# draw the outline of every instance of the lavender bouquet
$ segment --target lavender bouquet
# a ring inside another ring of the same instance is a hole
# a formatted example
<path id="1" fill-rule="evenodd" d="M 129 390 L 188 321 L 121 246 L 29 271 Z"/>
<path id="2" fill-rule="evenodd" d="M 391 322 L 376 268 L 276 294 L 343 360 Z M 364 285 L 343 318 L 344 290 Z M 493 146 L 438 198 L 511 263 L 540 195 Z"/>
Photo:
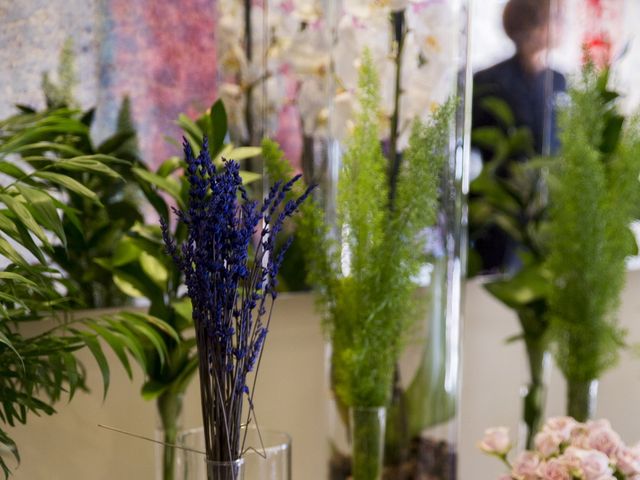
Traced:
<path id="1" fill-rule="evenodd" d="M 288 244 L 276 252 L 276 239 L 286 219 L 294 214 L 312 189 L 307 189 L 301 196 L 287 201 L 286 196 L 299 177 L 274 184 L 261 205 L 249 199 L 236 162 L 226 160 L 224 169 L 217 171 L 210 156 L 206 138 L 201 153 L 196 157 L 188 143 L 184 142 L 189 187 L 189 203 L 186 211 L 174 209 L 179 221 L 185 225 L 188 233 L 185 242 L 179 246 L 170 234 L 167 221 L 161 220 L 164 241 L 168 252 L 184 274 L 188 295 L 191 299 L 199 360 L 199 371 L 208 475 L 209 479 L 238 479 L 246 441 L 246 426 L 254 420 L 253 398 L 257 373 L 277 293 L 277 274 Z"/>

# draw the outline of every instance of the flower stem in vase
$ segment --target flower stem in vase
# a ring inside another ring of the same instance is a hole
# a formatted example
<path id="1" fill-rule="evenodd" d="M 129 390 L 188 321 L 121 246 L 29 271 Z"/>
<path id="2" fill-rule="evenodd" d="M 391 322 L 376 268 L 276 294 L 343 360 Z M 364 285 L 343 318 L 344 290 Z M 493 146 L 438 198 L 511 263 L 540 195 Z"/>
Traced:
<path id="1" fill-rule="evenodd" d="M 391 400 L 387 414 L 384 457 L 386 466 L 396 467 L 401 465 L 407 460 L 409 453 L 411 441 L 409 431 L 409 422 L 407 405 L 405 393 L 402 388 L 400 379 L 399 366 L 396 366 L 394 377 L 394 385 Z"/>
<path id="2" fill-rule="evenodd" d="M 382 478 L 386 416 L 386 407 L 352 407 L 350 411 L 350 427 L 352 438 L 352 480 L 378 480 Z"/>
<path id="3" fill-rule="evenodd" d="M 162 470 L 160 479 L 165 480 L 174 480 L 176 471 L 175 465 L 176 461 L 176 450 L 171 446 L 176 444 L 178 431 L 181 427 L 180 423 L 183 403 L 183 398 L 181 394 L 168 391 L 159 396 L 156 402 L 160 418 L 161 426 L 163 434 L 162 441 L 163 441 L 161 466 Z"/>
<path id="4" fill-rule="evenodd" d="M 245 79 L 244 80 L 246 92 L 245 105 L 245 112 L 244 112 L 247 131 L 246 145 L 254 145 L 254 126 L 252 110 L 253 106 L 253 82 L 251 78 Z M 245 55 L 249 66 L 249 71 L 251 71 L 251 65 L 253 61 L 253 41 L 252 18 L 252 0 L 244 0 Z"/>
<path id="5" fill-rule="evenodd" d="M 582 381 L 574 380 L 568 380 L 567 414 L 580 422 L 585 422 L 594 417 L 596 407 L 598 388 L 598 380 L 592 380 Z"/>
<path id="6" fill-rule="evenodd" d="M 232 462 L 217 462 L 207 461 L 207 480 L 243 480 L 245 471 L 243 458 Z"/>
<path id="7" fill-rule="evenodd" d="M 395 55 L 395 73 L 394 96 L 394 108 L 391 120 L 390 142 L 389 149 L 390 179 L 390 197 L 393 201 L 395 197 L 397 179 L 400 169 L 401 157 L 398 152 L 399 125 L 400 113 L 401 80 L 402 76 L 402 56 L 406 31 L 406 24 L 404 11 L 394 12 L 392 16 L 392 23 L 395 39 L 396 48 Z"/>
<path id="8" fill-rule="evenodd" d="M 525 343 L 530 373 L 530 382 L 526 387 L 523 397 L 523 419 L 526 430 L 526 449 L 531 449 L 533 446 L 533 440 L 536 434 L 539 430 L 542 422 L 546 400 L 546 394 L 545 373 L 547 370 L 549 355 L 547 349 L 547 342 L 542 338 L 525 336 Z"/>

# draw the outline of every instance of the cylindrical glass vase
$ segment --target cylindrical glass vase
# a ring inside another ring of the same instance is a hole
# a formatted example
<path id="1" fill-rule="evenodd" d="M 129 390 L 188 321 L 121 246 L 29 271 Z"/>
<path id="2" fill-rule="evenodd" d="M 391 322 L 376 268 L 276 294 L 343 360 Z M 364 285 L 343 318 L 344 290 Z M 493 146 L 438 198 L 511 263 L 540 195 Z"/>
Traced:
<path id="1" fill-rule="evenodd" d="M 567 408 L 568 415 L 580 422 L 585 422 L 594 418 L 596 413 L 599 381 L 594 379 L 586 381 L 568 381 Z"/>
<path id="2" fill-rule="evenodd" d="M 325 177 L 330 186 L 323 191 L 327 219 L 336 219 L 336 184 L 358 112 L 358 69 L 362 65 L 366 48 L 380 80 L 379 140 L 388 164 L 389 189 L 393 198 L 395 179 L 404 166 L 413 121 L 431 122 L 434 112 L 451 101 L 455 111 L 448 126 L 447 160 L 439 172 L 439 204 L 435 223 L 421 233 L 423 261 L 419 272 L 413 276 L 415 309 L 403 344 L 393 374 L 393 385 L 388 394 L 382 479 L 397 480 L 452 480 L 456 478 L 459 398 L 461 365 L 460 350 L 462 280 L 466 261 L 466 198 L 468 177 L 469 104 L 470 70 L 467 64 L 468 37 L 468 10 L 466 0 L 453 0 L 440 2 L 376 2 L 331 1 L 326 17 L 331 33 L 331 72 L 329 83 L 328 165 Z M 357 459 L 348 408 L 340 404 L 335 388 L 334 353 L 328 362 L 331 429 L 329 471 L 329 480 L 345 480 L 351 477 Z M 340 244 L 344 275 L 348 278 L 350 253 L 343 240 Z M 346 234 L 343 227 L 334 231 L 337 237 Z"/>
<path id="3" fill-rule="evenodd" d="M 179 437 L 178 444 L 180 448 L 177 457 L 178 473 L 177 480 L 291 480 L 291 438 L 286 433 L 263 429 L 247 428 L 242 458 L 232 463 L 218 463 L 205 460 L 205 452 L 204 429 L 198 428 L 183 432 Z M 221 476 L 215 475 L 231 475 L 235 470 L 237 477 Z"/>
<path id="4" fill-rule="evenodd" d="M 183 427 L 182 423 L 183 411 L 183 394 L 164 393 L 156 401 L 156 405 L 158 414 L 157 427 L 155 434 L 155 438 L 157 442 L 155 450 L 156 460 L 156 480 L 176 480 L 177 470 L 176 464 L 177 450 L 174 446 L 177 444 L 179 434 Z"/>
<path id="5" fill-rule="evenodd" d="M 232 462 L 214 462 L 205 460 L 205 467 L 207 476 L 207 480 L 245 480 L 245 462 L 242 458 Z"/>
<path id="6" fill-rule="evenodd" d="M 351 477 L 355 480 L 378 480 L 382 479 L 386 422 L 386 407 L 361 408 L 349 408 L 349 423 L 351 440 L 352 462 Z"/>

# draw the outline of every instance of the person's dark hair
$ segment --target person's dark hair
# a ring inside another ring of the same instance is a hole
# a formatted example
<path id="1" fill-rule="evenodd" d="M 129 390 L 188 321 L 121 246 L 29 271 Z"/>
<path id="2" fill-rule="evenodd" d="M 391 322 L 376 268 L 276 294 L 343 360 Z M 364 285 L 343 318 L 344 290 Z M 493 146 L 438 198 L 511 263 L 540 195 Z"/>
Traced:
<path id="1" fill-rule="evenodd" d="M 503 16 L 503 23 L 506 34 L 510 37 L 517 46 L 519 46 L 528 39 L 529 35 L 537 28 L 550 24 L 551 8 L 551 0 L 510 0 L 506 5 Z"/>

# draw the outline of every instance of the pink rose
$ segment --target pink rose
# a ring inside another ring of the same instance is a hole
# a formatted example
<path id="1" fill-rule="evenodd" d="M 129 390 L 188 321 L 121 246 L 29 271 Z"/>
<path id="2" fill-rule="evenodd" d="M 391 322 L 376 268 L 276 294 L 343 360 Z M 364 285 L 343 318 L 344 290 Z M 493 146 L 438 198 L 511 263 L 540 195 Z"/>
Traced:
<path id="1" fill-rule="evenodd" d="M 555 432 L 559 434 L 563 439 L 564 442 L 569 440 L 574 429 L 581 425 L 577 421 L 570 417 L 553 417 L 548 419 L 543 428 L 545 430 Z"/>
<path id="2" fill-rule="evenodd" d="M 537 472 L 540 465 L 540 458 L 535 452 L 525 451 L 519 455 L 513 464 L 512 476 L 520 480 L 538 480 Z"/>
<path id="3" fill-rule="evenodd" d="M 640 475 L 640 449 L 623 446 L 624 447 L 619 448 L 616 454 L 616 464 L 619 470 L 624 474 L 628 476 L 636 475 Z"/>
<path id="4" fill-rule="evenodd" d="M 544 480 L 570 480 L 573 478 L 571 472 L 568 467 L 560 458 L 554 458 L 545 463 L 541 464 L 539 471 L 540 478 Z"/>
<path id="5" fill-rule="evenodd" d="M 573 446 L 569 446 L 563 453 L 562 458 L 564 462 L 572 473 L 578 473 L 581 471 L 582 457 L 582 452 L 585 451 Z"/>
<path id="6" fill-rule="evenodd" d="M 618 449 L 623 445 L 620 437 L 611 427 L 610 423 L 606 420 L 602 420 L 597 422 L 591 422 L 587 425 L 588 431 L 588 447 L 599 451 L 610 457 L 614 456 Z"/>
<path id="7" fill-rule="evenodd" d="M 484 437 L 479 444 L 479 448 L 486 453 L 498 455 L 505 455 L 511 448 L 511 442 L 509 438 L 509 430 L 505 427 L 498 427 L 494 428 L 490 428 L 485 431 Z"/>
<path id="8" fill-rule="evenodd" d="M 610 466 L 610 460 L 608 456 L 602 452 L 594 450 L 580 450 L 576 449 L 576 454 L 580 461 L 580 470 L 581 470 L 585 480 L 599 480 L 603 477 L 607 478 L 613 474 L 613 472 Z"/>
<path id="9" fill-rule="evenodd" d="M 543 458 L 547 458 L 559 452 L 560 446 L 563 441 L 563 437 L 555 431 L 543 430 L 537 434 L 534 438 L 535 449 Z"/>
<path id="10" fill-rule="evenodd" d="M 585 425 L 581 424 L 581 425 L 573 430 L 569 441 L 570 445 L 576 447 L 580 449 L 589 449 L 588 443 L 589 445 L 588 438 L 589 432 Z"/>

